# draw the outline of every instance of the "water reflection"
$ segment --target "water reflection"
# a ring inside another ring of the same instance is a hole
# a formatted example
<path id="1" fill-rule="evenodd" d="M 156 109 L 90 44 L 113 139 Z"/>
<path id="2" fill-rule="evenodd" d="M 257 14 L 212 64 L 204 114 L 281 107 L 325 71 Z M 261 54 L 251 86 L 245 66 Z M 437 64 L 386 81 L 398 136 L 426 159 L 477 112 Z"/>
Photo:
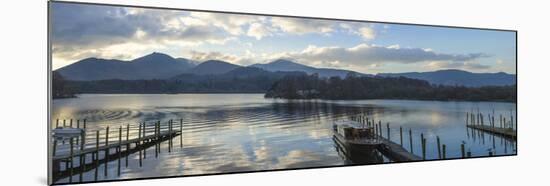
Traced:
<path id="1" fill-rule="evenodd" d="M 89 131 L 102 130 L 108 126 L 114 127 L 146 121 L 166 120 L 183 118 L 184 123 L 182 148 L 178 139 L 174 142 L 175 150 L 167 154 L 167 143 L 162 143 L 163 152 L 156 158 L 150 156 L 143 160 L 143 166 L 136 165 L 139 159 L 135 154 L 129 156 L 129 166 L 122 169 L 121 177 L 116 175 L 116 161 L 108 163 L 109 173 L 107 177 L 99 176 L 99 180 L 185 175 L 308 167 L 380 162 L 389 161 L 378 153 L 369 157 L 342 156 L 342 150 L 333 142 L 332 122 L 356 114 L 365 114 L 372 118 L 390 123 L 391 140 L 399 140 L 399 126 L 406 131 L 411 128 L 415 141 L 421 132 L 427 140 L 427 159 L 437 159 L 436 136 L 447 146 L 447 158 L 461 157 L 460 144 L 464 143 L 472 156 L 486 156 L 489 148 L 498 155 L 507 154 L 515 154 L 516 141 L 465 128 L 465 114 L 474 108 L 484 112 L 508 113 L 515 108 L 515 104 L 508 103 L 476 102 L 401 101 L 393 100 L 341 101 L 292 101 L 264 99 L 262 94 L 178 94 L 176 95 L 83 95 L 79 98 L 54 100 L 52 114 L 52 126 L 55 126 L 55 118 L 87 118 Z M 83 181 L 93 181 L 93 170 L 84 174 Z M 417 140 L 413 145 L 415 153 L 419 153 L 420 145 Z M 154 148 L 148 148 L 147 154 L 154 154 Z M 60 152 L 67 147 L 60 145 Z M 408 143 L 403 146 L 409 150 Z M 67 178 L 59 182 L 68 182 Z M 131 137 L 138 134 L 131 132 Z"/>

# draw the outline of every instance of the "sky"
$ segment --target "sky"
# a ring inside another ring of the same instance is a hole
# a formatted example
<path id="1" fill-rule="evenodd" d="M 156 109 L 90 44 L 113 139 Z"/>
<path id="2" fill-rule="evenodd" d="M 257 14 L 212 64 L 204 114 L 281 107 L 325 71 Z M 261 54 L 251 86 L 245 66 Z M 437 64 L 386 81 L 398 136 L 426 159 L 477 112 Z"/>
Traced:
<path id="1" fill-rule="evenodd" d="M 306 65 L 322 68 L 337 68 L 372 74 L 381 73 L 422 72 L 446 69 L 456 69 L 474 72 L 503 72 L 516 74 L 516 37 L 515 32 L 381 23 L 342 21 L 250 15 L 139 8 L 54 2 L 51 6 L 51 23 L 52 65 L 54 70 L 89 57 L 124 60 L 128 61 L 155 52 L 164 53 L 176 58 L 180 57 L 196 61 L 221 60 L 244 66 L 259 63 L 267 63 L 279 59 L 288 59 Z"/>

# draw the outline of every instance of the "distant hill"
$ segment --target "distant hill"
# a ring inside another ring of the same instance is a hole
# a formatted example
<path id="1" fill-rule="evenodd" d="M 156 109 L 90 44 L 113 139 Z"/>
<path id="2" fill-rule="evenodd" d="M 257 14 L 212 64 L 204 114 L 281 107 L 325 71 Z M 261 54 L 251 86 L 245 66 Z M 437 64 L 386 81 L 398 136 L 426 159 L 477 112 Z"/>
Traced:
<path id="1" fill-rule="evenodd" d="M 221 74 L 226 73 L 237 68 L 241 67 L 242 66 L 232 64 L 227 62 L 216 60 L 209 60 L 199 64 L 193 68 L 185 72 L 189 74 L 206 75 Z"/>
<path id="2" fill-rule="evenodd" d="M 308 73 L 306 74 L 311 74 L 318 73 L 320 77 L 327 77 L 338 76 L 343 78 L 349 73 L 355 73 L 359 75 L 367 75 L 360 73 L 356 72 L 347 70 L 334 69 L 328 68 L 316 68 L 304 65 L 284 59 L 280 59 L 266 64 L 254 64 L 250 67 L 255 67 L 263 69 L 269 71 L 273 72 L 280 71 L 285 72 L 296 71 L 300 71 Z"/>
<path id="3" fill-rule="evenodd" d="M 401 77 L 399 76 L 410 78 L 424 80 L 430 82 L 431 84 L 450 85 L 461 85 L 469 87 L 476 87 L 492 85 L 494 86 L 511 85 L 516 84 L 516 76 L 512 74 L 508 74 L 503 72 L 495 73 L 475 73 L 459 70 L 438 70 L 440 71 L 426 72 L 420 72 L 398 73 L 383 73 L 377 74 L 377 76 L 388 77 Z"/>
<path id="4" fill-rule="evenodd" d="M 166 79 L 182 73 L 194 67 L 195 65 L 186 59 L 182 58 L 175 59 L 165 54 L 159 53 L 154 53 L 129 61 L 128 61 L 94 58 L 87 58 L 56 70 L 60 74 L 68 80 L 76 80 L 83 81 L 100 80 L 115 79 L 128 80 L 151 79 Z"/>

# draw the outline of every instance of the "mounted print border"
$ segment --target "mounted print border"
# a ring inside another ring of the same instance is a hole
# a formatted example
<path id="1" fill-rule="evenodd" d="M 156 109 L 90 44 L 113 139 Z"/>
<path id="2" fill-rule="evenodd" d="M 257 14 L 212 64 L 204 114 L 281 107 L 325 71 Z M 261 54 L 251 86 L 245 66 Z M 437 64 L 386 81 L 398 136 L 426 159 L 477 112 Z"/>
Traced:
<path id="1" fill-rule="evenodd" d="M 48 1 L 48 183 L 52 185 L 273 171 L 394 163 L 496 157 L 517 155 L 517 31 L 510 30 L 294 16 L 61 1 Z"/>

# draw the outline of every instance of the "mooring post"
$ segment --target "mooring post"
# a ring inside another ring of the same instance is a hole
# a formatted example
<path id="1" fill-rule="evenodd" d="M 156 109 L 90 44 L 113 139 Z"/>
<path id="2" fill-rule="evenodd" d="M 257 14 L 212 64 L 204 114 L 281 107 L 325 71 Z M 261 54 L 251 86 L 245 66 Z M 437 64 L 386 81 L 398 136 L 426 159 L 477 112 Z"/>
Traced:
<path id="1" fill-rule="evenodd" d="M 402 126 L 400 126 L 400 145 L 403 146 L 403 133 Z"/>
<path id="2" fill-rule="evenodd" d="M 73 119 L 70 119 L 70 123 L 69 127 L 72 128 L 73 128 Z"/>
<path id="3" fill-rule="evenodd" d="M 96 132 L 96 142 L 95 159 L 95 168 L 96 166 L 94 178 L 96 181 L 98 177 L 99 161 L 99 150 L 100 136 L 100 132 L 98 129 Z"/>
<path id="4" fill-rule="evenodd" d="M 57 117 L 56 122 L 56 128 L 59 127 L 59 119 Z"/>
<path id="5" fill-rule="evenodd" d="M 136 149 L 139 149 L 139 165 L 141 168 L 142 164 L 142 150 L 139 148 L 143 148 L 141 146 L 141 140 L 142 134 L 141 136 L 142 131 L 142 127 L 141 125 L 143 124 L 139 123 L 138 130 L 138 140 L 137 144 Z"/>
<path id="6" fill-rule="evenodd" d="M 409 140 L 411 153 L 413 153 L 414 155 L 413 146 L 412 133 L 412 129 L 409 129 Z"/>
<path id="7" fill-rule="evenodd" d="M 158 156 L 158 141 L 157 143 L 156 138 L 158 134 L 158 123 L 155 122 L 154 125 L 154 138 L 152 138 L 156 141 L 154 141 L 155 145 L 155 158 L 159 157 Z"/>
<path id="8" fill-rule="evenodd" d="M 145 139 L 146 135 L 146 122 L 143 122 L 143 126 L 141 127 L 143 127 L 142 132 L 142 138 Z M 143 151 L 143 159 L 146 159 L 147 155 L 146 157 L 147 154 L 146 151 L 147 153 L 147 148 L 144 148 Z M 144 143 L 147 141 L 142 142 Z"/>
<path id="9" fill-rule="evenodd" d="M 446 159 L 446 146 L 444 143 L 442 146 L 442 159 Z"/>
<path id="10" fill-rule="evenodd" d="M 180 148 L 183 148 L 183 119 L 180 119 Z"/>
<path id="11" fill-rule="evenodd" d="M 118 150 L 118 164 L 117 175 L 120 176 L 121 168 L 121 159 L 122 143 L 122 126 L 120 126 L 119 129 L 119 133 Z"/>
<path id="12" fill-rule="evenodd" d="M 465 158 L 465 145 L 463 144 L 461 144 L 461 152 L 462 158 Z"/>
<path id="13" fill-rule="evenodd" d="M 168 127 L 168 135 L 169 139 L 168 144 L 168 152 L 171 153 L 171 146 L 172 138 L 171 140 L 172 134 L 171 136 L 172 128 L 172 120 L 169 120 Z"/>
<path id="14" fill-rule="evenodd" d="M 379 126 L 379 131 L 380 129 L 379 133 L 380 137 L 383 137 L 382 128 L 381 121 L 380 119 L 378 124 Z"/>
<path id="15" fill-rule="evenodd" d="M 467 116 L 471 113 L 466 112 L 466 125 L 468 125 L 468 119 L 469 119 L 471 118 Z"/>
<path id="16" fill-rule="evenodd" d="M 440 140 L 439 136 L 436 136 L 437 146 L 438 154 L 438 158 L 441 159 L 442 157 L 441 153 Z"/>
<path id="17" fill-rule="evenodd" d="M 86 154 L 81 153 L 80 158 L 80 164 L 81 170 L 79 176 L 79 180 L 82 181 L 83 172 L 85 171 L 86 163 Z M 85 147 L 85 131 L 82 131 L 81 134 L 81 139 L 80 150 L 82 153 Z M 78 121 L 77 122 L 78 124 Z"/>
<path id="18" fill-rule="evenodd" d="M 73 139 L 71 136 L 70 141 L 70 149 L 69 162 L 70 160 L 69 166 L 70 164 L 69 173 L 69 182 L 72 182 L 73 172 Z"/>
<path id="19" fill-rule="evenodd" d="M 126 150 L 128 152 L 125 158 L 125 167 L 128 167 L 128 159 L 130 146 L 129 139 L 129 129 L 130 125 L 128 124 L 127 123 L 126 132 L 126 143 L 127 141 Z"/>
<path id="20" fill-rule="evenodd" d="M 77 129 L 80 129 L 80 124 L 79 120 L 76 120 L 77 124 L 76 127 L 77 125 Z M 79 137 L 77 137 L 76 140 L 76 144 L 79 144 Z"/>
<path id="21" fill-rule="evenodd" d="M 109 159 L 108 157 L 110 153 L 109 150 L 109 126 L 107 126 L 106 129 L 105 146 L 106 147 L 105 152 L 105 156 L 104 160 L 105 158 L 104 172 L 104 176 L 107 177 L 108 175 L 108 165 Z"/>

